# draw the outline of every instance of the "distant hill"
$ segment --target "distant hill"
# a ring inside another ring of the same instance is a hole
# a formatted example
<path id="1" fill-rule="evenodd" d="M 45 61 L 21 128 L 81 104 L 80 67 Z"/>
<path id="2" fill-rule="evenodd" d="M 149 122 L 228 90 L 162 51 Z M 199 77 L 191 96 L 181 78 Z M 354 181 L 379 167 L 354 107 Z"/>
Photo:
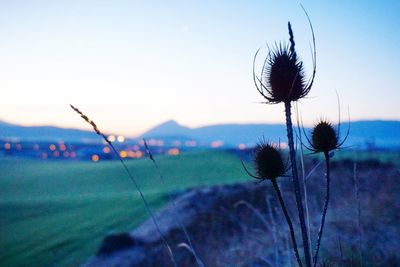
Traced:
<path id="1" fill-rule="evenodd" d="M 284 124 L 226 124 L 214 125 L 196 128 L 190 128 L 180 125 L 176 121 L 170 120 L 155 127 L 144 133 L 139 137 L 164 139 L 178 138 L 192 139 L 200 142 L 201 143 L 208 143 L 219 140 L 228 145 L 236 145 L 242 143 L 253 143 L 260 139 L 264 135 L 266 139 L 277 140 L 285 134 L 286 130 Z"/>
<path id="2" fill-rule="evenodd" d="M 214 141 L 222 141 L 225 146 L 236 146 L 240 144 L 253 145 L 263 138 L 267 141 L 279 142 L 279 141 L 285 142 L 286 138 L 286 129 L 284 124 L 220 124 L 195 128 L 191 128 L 181 125 L 175 121 L 170 120 L 148 130 L 137 138 L 151 138 L 160 139 L 168 141 L 180 141 L 195 140 L 200 145 L 208 145 Z M 357 148 L 400 148 L 400 121 L 391 121 L 375 120 L 373 121 L 355 121 L 351 122 L 350 133 L 345 145 Z M 75 129 L 68 129 L 49 126 L 34 126 L 30 127 L 17 125 L 0 121 L 0 139 L 16 139 L 30 141 L 58 141 L 62 140 L 68 142 L 98 142 L 102 140 L 94 132 Z M 347 123 L 344 122 L 341 127 L 341 137 L 345 135 L 347 128 Z M 310 129 L 306 128 L 305 132 L 309 133 Z"/>
<path id="3" fill-rule="evenodd" d="M 142 134 L 142 137 L 149 137 L 153 138 L 164 137 L 173 137 L 180 136 L 184 137 L 186 136 L 190 138 L 191 132 L 192 134 L 192 129 L 189 128 L 181 125 L 175 121 L 173 120 L 169 120 L 167 121 L 154 127 Z"/>
<path id="4" fill-rule="evenodd" d="M 263 138 L 268 141 L 278 142 L 286 140 L 286 128 L 284 124 L 224 124 L 214 125 L 196 128 L 190 128 L 180 125 L 174 121 L 168 121 L 153 128 L 141 135 L 141 137 L 162 139 L 166 138 L 170 139 L 174 137 L 178 138 L 193 139 L 204 144 L 208 144 L 213 141 L 219 140 L 223 141 L 226 146 L 236 146 L 241 143 L 253 145 Z M 354 121 L 350 123 L 350 134 L 346 142 L 346 146 L 352 146 L 360 148 L 372 147 L 393 148 L 400 148 L 400 121 L 391 121 L 375 120 L 373 121 Z M 345 122 L 341 126 L 341 137 L 344 137 L 349 125 Z M 310 128 L 305 128 L 305 133 L 310 133 Z"/>
<path id="5" fill-rule="evenodd" d="M 348 140 L 347 145 L 361 146 L 365 146 L 391 148 L 400 148 L 400 121 L 391 121 L 375 120 L 373 121 L 357 121 L 351 122 L 350 129 L 350 134 Z M 347 129 L 347 123 L 343 123 L 342 128 L 342 132 Z"/>
<path id="6" fill-rule="evenodd" d="M 23 126 L 0 121 L 0 139 L 14 139 L 28 141 L 54 141 L 77 142 L 98 142 L 101 140 L 94 132 L 75 129 L 62 128 L 51 126 Z"/>

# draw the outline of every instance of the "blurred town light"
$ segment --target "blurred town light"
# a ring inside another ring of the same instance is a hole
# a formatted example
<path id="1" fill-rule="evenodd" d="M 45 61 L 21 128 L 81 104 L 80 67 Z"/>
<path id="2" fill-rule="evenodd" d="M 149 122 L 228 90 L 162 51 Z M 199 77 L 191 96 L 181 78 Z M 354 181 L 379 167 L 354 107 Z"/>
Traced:
<path id="1" fill-rule="evenodd" d="M 60 143 L 59 145 L 59 149 L 62 151 L 65 151 L 66 149 L 66 147 L 64 143 Z"/>
<path id="2" fill-rule="evenodd" d="M 215 140 L 217 141 L 213 141 L 211 144 L 211 147 L 214 148 L 218 148 L 222 146 L 223 146 L 224 142 L 223 144 L 223 141 L 219 140 Z"/>
<path id="3" fill-rule="evenodd" d="M 121 158 L 126 158 L 128 154 L 127 151 L 123 150 L 121 152 L 120 150 L 120 154 L 119 152 Z"/>
<path id="4" fill-rule="evenodd" d="M 238 147 L 241 151 L 242 150 L 246 149 L 246 145 L 242 143 L 238 145 Z"/>
<path id="5" fill-rule="evenodd" d="M 115 142 L 116 138 L 114 135 L 109 135 L 111 136 L 107 136 L 109 137 L 107 138 L 109 142 Z"/>
<path id="6" fill-rule="evenodd" d="M 135 155 L 137 159 L 138 158 L 141 158 L 143 155 L 144 154 L 140 151 L 136 151 Z"/>
<path id="7" fill-rule="evenodd" d="M 179 155 L 180 152 L 178 148 L 172 148 L 168 150 L 167 154 L 172 156 L 176 156 Z"/>
<path id="8" fill-rule="evenodd" d="M 99 160 L 99 156 L 97 154 L 93 154 L 91 158 L 92 161 L 94 162 L 98 162 Z"/>

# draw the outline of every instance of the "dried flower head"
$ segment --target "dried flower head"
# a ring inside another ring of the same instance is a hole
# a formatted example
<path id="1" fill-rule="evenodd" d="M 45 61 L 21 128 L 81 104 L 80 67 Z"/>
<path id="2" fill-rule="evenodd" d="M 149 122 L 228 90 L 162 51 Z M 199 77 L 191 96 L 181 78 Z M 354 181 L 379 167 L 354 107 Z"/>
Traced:
<path id="1" fill-rule="evenodd" d="M 267 91 L 267 99 L 271 102 L 276 103 L 290 101 L 295 101 L 299 99 L 307 93 L 304 86 L 305 84 L 304 77 L 303 64 L 297 57 L 296 53 L 291 52 L 288 46 L 280 44 L 272 51 L 267 63 L 262 71 L 267 82 L 266 93 Z"/>
<path id="2" fill-rule="evenodd" d="M 315 40 L 314 43 L 314 48 L 313 61 L 314 69 L 312 77 L 307 82 L 305 77 L 303 63 L 296 54 L 294 37 L 290 22 L 288 24 L 290 46 L 282 43 L 269 50 L 268 55 L 264 62 L 260 77 L 255 76 L 254 66 L 256 58 L 259 51 L 255 54 L 253 65 L 253 78 L 258 91 L 267 101 L 267 103 L 278 103 L 282 102 L 286 103 L 299 100 L 308 94 L 312 86 L 314 80 L 316 67 L 315 64 Z"/>
<path id="3" fill-rule="evenodd" d="M 254 160 L 255 168 L 257 175 L 254 175 L 249 172 L 243 162 L 242 163 L 245 170 L 250 176 L 257 179 L 261 181 L 268 180 L 271 182 L 275 191 L 283 212 L 289 228 L 290 234 L 292 241 L 293 248 L 297 260 L 298 266 L 303 267 L 299 254 L 295 234 L 292 221 L 290 217 L 283 197 L 276 178 L 280 177 L 285 175 L 286 171 L 285 165 L 282 159 L 280 152 L 274 145 L 262 142 L 258 144 L 255 150 L 255 156 Z"/>
<path id="4" fill-rule="evenodd" d="M 285 165 L 282 158 L 280 151 L 271 144 L 260 143 L 262 144 L 257 145 L 255 152 L 255 156 L 254 160 L 255 168 L 257 174 L 257 178 L 261 180 L 270 179 L 276 179 L 276 178 L 284 175 L 286 171 Z"/>
<path id="5" fill-rule="evenodd" d="M 303 143 L 304 146 L 315 153 L 319 153 L 322 152 L 327 155 L 332 151 L 341 148 L 344 143 L 347 139 L 350 130 L 350 126 L 348 127 L 346 135 L 344 139 L 340 142 L 340 121 L 336 130 L 330 121 L 324 120 L 320 120 L 313 128 L 311 135 L 311 141 L 305 133 L 305 136 L 308 142 L 308 146 Z"/>
<path id="6" fill-rule="evenodd" d="M 338 148 L 339 140 L 338 134 L 330 122 L 321 120 L 320 122 L 315 125 L 312 131 L 311 140 L 311 145 L 315 152 L 328 152 L 334 150 Z"/>

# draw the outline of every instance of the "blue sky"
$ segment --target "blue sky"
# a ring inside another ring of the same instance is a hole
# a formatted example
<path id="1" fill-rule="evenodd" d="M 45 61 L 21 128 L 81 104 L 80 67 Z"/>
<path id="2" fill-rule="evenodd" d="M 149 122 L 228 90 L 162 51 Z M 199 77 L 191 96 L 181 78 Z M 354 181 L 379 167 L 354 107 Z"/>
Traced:
<path id="1" fill-rule="evenodd" d="M 68 103 L 78 106 L 95 120 L 105 131 L 135 135 L 158 123 L 172 118 L 190 127 L 219 123 L 284 122 L 282 105 L 264 105 L 256 103 L 263 100 L 258 94 L 252 82 L 252 62 L 255 51 L 261 46 L 263 57 L 267 51 L 265 44 L 288 39 L 287 22 L 291 21 L 299 54 L 305 62 L 307 74 L 311 72 L 310 49 L 311 35 L 307 20 L 297 1 L 186 1 L 0 1 L 0 91 L 0 120 L 29 125 L 51 124 L 66 127 L 86 128 L 85 124 L 69 109 Z M 313 23 L 317 40 L 317 74 L 315 84 L 308 97 L 298 103 L 306 125 L 312 123 L 322 116 L 337 121 L 336 90 L 340 95 L 343 114 L 349 105 L 352 119 L 400 119 L 398 104 L 400 97 L 400 51 L 400 1 L 303 1 Z"/>

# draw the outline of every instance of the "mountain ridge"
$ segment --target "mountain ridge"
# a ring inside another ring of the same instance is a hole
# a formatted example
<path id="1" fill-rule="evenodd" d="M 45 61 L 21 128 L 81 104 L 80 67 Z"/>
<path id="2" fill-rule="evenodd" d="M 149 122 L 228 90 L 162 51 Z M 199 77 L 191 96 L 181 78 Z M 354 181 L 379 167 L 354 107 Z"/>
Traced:
<path id="1" fill-rule="evenodd" d="M 217 124 L 193 128 L 188 128 L 176 123 L 179 127 L 185 127 L 185 135 L 188 139 L 193 139 L 205 143 L 210 143 L 214 141 L 220 140 L 229 146 L 235 146 L 239 144 L 244 144 L 253 145 L 262 139 L 273 142 L 278 142 L 286 139 L 286 125 L 277 123 L 237 123 Z M 400 121 L 396 120 L 359 120 L 355 121 L 351 121 L 349 126 L 347 122 L 341 122 L 340 133 L 340 137 L 343 139 L 347 132 L 347 128 L 350 127 L 350 134 L 346 141 L 347 145 L 366 147 L 375 147 L 373 146 L 388 148 L 395 147 L 400 149 Z M 182 136 L 175 134 L 179 130 L 175 131 L 172 126 L 169 133 L 159 132 L 157 126 L 139 136 L 141 138 L 156 138 Z M 304 127 L 304 131 L 310 135 L 311 128 Z"/>
<path id="2" fill-rule="evenodd" d="M 192 128 L 180 124 L 174 120 L 168 120 L 151 128 L 138 136 L 129 139 L 134 140 L 145 138 L 151 138 L 169 140 L 195 140 L 201 145 L 208 145 L 214 141 L 220 141 L 227 146 L 236 146 L 240 144 L 253 145 L 262 139 L 273 142 L 278 142 L 286 139 L 286 128 L 284 124 L 274 123 L 234 123 L 216 124 Z M 57 141 L 62 140 L 68 142 L 98 142 L 102 140 L 91 130 L 83 130 L 71 128 L 62 128 L 54 126 L 23 126 L 1 121 L 0 122 L 0 139 L 17 139 L 29 141 Z M 394 120 L 359 120 L 350 122 L 350 135 L 345 143 L 352 146 L 361 144 L 364 146 L 389 148 L 393 147 L 400 148 L 400 121 Z M 348 125 L 345 121 L 341 126 L 341 138 L 346 134 Z M 305 128 L 305 133 L 310 133 L 310 128 Z"/>

